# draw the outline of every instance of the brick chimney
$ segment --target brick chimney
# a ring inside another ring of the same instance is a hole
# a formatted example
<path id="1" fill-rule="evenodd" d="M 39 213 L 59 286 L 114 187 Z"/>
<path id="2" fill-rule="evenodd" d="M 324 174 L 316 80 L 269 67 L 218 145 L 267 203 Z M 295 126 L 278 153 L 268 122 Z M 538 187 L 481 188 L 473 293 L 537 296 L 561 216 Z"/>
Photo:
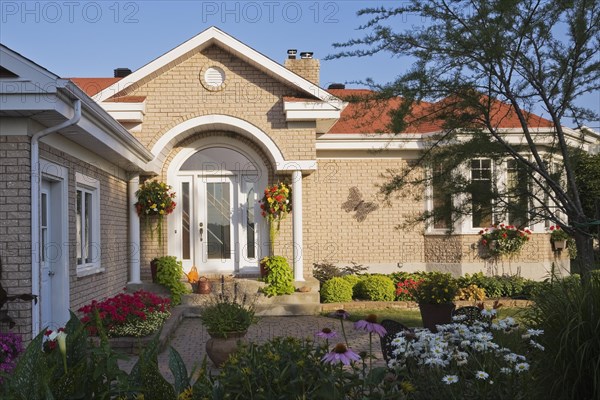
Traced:
<path id="1" fill-rule="evenodd" d="M 320 63 L 318 59 L 313 59 L 313 52 L 301 52 L 299 60 L 296 57 L 297 51 L 291 48 L 288 52 L 288 57 L 285 61 L 284 66 L 288 69 L 304 78 L 318 86 L 320 79 Z"/>

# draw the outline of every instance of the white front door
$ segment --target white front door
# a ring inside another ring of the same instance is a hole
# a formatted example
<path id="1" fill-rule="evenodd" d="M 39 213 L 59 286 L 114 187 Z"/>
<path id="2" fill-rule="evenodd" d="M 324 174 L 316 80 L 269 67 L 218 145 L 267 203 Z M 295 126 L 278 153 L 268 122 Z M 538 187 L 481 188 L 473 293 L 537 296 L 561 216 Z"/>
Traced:
<path id="1" fill-rule="evenodd" d="M 175 235 L 171 240 L 178 244 L 175 255 L 183 261 L 184 270 L 188 271 L 195 265 L 200 273 L 239 273 L 254 274 L 258 272 L 259 245 L 259 228 L 256 216 L 259 215 L 256 176 L 252 174 L 233 174 L 220 176 L 200 175 L 180 176 L 176 189 L 180 200 L 174 216 L 177 220 Z"/>
<path id="2" fill-rule="evenodd" d="M 211 177 L 201 175 L 198 179 L 199 196 L 196 205 L 198 209 L 197 219 L 198 223 L 197 247 L 202 250 L 196 255 L 201 257 L 196 260 L 196 265 L 200 265 L 211 271 L 233 272 L 235 267 L 236 243 L 235 239 L 239 216 L 236 205 L 237 199 L 235 176 Z"/>
<path id="3" fill-rule="evenodd" d="M 55 181 L 43 179 L 42 184 L 40 202 L 40 259 L 41 263 L 40 294 L 41 327 L 54 330 L 65 325 L 69 317 L 69 299 L 67 257 L 64 231 L 65 225 L 63 190 L 64 181 Z"/>

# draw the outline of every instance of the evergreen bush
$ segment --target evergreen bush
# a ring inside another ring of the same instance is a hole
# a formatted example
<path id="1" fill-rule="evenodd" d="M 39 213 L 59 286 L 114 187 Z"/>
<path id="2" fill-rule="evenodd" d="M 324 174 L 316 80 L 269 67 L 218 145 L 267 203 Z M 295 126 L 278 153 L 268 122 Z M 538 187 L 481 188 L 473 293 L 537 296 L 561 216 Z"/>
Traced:
<path id="1" fill-rule="evenodd" d="M 395 298 L 396 289 L 391 278 L 383 275 L 371 275 L 360 281 L 356 288 L 358 297 L 368 300 L 377 301 L 393 301 Z"/>
<path id="2" fill-rule="evenodd" d="M 341 277 L 335 277 L 321 284 L 320 296 L 321 294 L 321 301 L 324 303 L 347 302 L 352 301 L 353 290 L 352 289 L 352 284 L 343 278 Z"/>

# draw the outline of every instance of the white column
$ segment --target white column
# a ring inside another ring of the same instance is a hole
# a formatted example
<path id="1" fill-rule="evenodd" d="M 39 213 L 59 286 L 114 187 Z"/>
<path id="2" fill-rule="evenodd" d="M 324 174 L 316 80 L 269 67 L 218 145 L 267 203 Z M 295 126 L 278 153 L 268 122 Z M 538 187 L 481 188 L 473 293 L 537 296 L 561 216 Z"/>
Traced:
<path id="1" fill-rule="evenodd" d="M 302 172 L 298 170 L 292 172 L 292 192 L 293 226 L 293 263 L 294 277 L 295 281 L 304 281 L 303 272 L 303 227 L 302 212 L 303 208 L 302 203 Z"/>
<path id="2" fill-rule="evenodd" d="M 135 193 L 139 188 L 139 176 L 136 176 L 128 181 L 128 198 L 129 220 L 129 276 L 130 278 L 128 284 L 141 284 L 140 263 L 141 254 L 140 241 L 140 219 L 136 211 L 135 204 L 137 200 Z"/>

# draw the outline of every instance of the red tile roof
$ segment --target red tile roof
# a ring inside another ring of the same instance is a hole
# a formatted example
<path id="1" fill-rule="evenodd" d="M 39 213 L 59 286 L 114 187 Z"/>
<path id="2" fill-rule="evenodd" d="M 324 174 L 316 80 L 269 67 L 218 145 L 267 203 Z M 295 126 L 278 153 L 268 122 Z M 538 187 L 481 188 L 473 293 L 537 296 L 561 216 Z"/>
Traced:
<path id="1" fill-rule="evenodd" d="M 83 90 L 89 96 L 93 96 L 123 78 L 68 78 Z"/>
<path id="2" fill-rule="evenodd" d="M 389 126 L 391 122 L 390 112 L 396 110 L 402 103 L 402 99 L 398 97 L 387 99 L 375 99 L 375 92 L 365 89 L 330 89 L 329 92 L 333 95 L 349 102 L 348 106 L 344 109 L 338 122 L 330 129 L 329 133 L 351 134 L 356 133 L 392 133 Z M 447 100 L 434 103 L 422 102 L 413 107 L 411 117 L 407 119 L 408 125 L 402 133 L 422 134 L 441 131 L 443 127 L 443 120 L 430 117 L 442 111 Z M 510 105 L 496 101 L 492 107 L 492 122 L 499 128 L 521 128 L 518 118 Z M 551 122 L 534 114 L 524 112 L 530 127 L 549 127 L 553 126 Z"/>

